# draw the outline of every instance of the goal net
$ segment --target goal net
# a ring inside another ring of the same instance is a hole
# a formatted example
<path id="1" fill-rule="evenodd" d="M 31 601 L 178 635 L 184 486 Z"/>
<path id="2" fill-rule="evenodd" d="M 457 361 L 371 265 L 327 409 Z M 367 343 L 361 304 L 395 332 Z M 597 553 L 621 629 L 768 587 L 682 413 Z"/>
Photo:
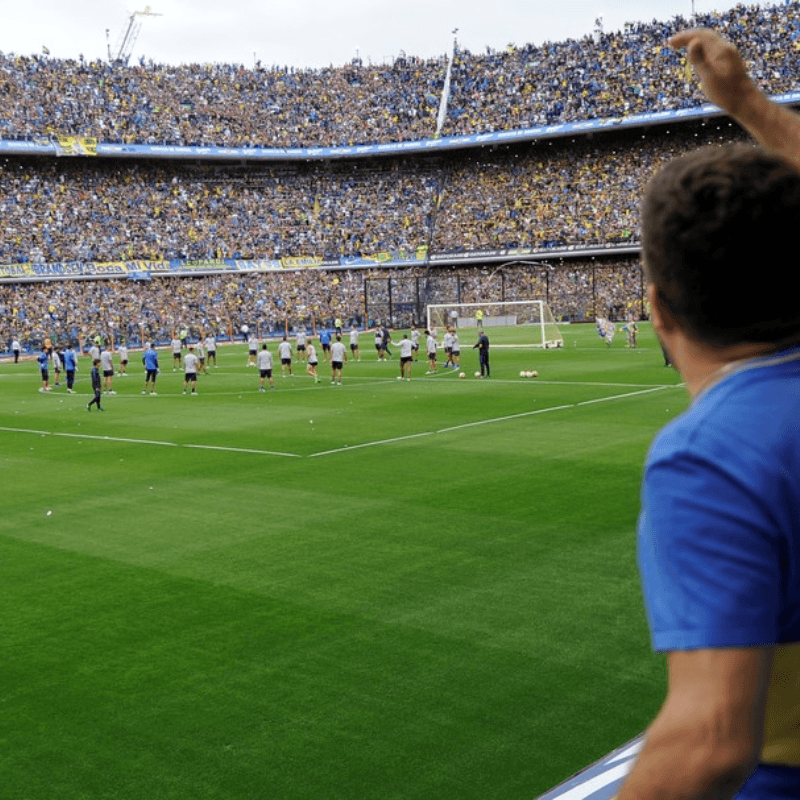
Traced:
<path id="1" fill-rule="evenodd" d="M 540 300 L 489 303 L 439 304 L 427 305 L 427 327 L 443 330 L 451 326 L 457 329 L 491 329 L 492 344 L 549 348 L 563 347 L 563 340 L 548 303 Z"/>

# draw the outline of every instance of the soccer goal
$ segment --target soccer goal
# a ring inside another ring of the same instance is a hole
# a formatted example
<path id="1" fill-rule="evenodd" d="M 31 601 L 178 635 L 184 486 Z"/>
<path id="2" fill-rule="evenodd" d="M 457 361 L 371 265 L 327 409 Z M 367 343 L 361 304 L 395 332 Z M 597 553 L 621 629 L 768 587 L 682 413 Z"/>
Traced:
<path id="1" fill-rule="evenodd" d="M 492 344 L 515 346 L 530 346 L 546 348 L 563 347 L 563 340 L 548 303 L 540 300 L 488 303 L 442 304 L 427 305 L 427 327 L 442 330 L 450 326 L 459 329 L 491 329 Z"/>

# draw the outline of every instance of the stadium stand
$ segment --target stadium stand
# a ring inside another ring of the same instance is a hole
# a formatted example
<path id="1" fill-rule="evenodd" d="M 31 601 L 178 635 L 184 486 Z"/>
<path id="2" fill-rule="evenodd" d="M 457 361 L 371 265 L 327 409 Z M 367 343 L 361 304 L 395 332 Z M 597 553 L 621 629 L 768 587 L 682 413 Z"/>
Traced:
<path id="1" fill-rule="evenodd" d="M 365 325 L 378 318 L 402 325 L 423 318 L 425 303 L 546 296 L 557 316 L 573 320 L 644 315 L 641 274 L 636 262 L 639 197 L 643 184 L 663 161 L 691 148 L 743 136 L 729 121 L 711 116 L 701 120 L 420 156 L 310 161 L 301 158 L 266 164 L 133 159 L 9 157 L 0 160 L 0 203 L 5 229 L 0 244 L 0 307 L 3 342 L 15 333 L 32 346 L 49 330 L 70 338 L 98 329 L 126 331 L 131 338 L 167 336 L 177 323 L 234 330 L 245 320 L 266 330 L 342 316 Z M 0 87 L 6 112 L 0 123 L 0 137 L 35 140 L 65 133 L 108 141 L 188 144 L 293 146 L 412 140 L 430 136 L 446 64 L 404 57 L 387 66 L 348 65 L 324 70 L 248 69 L 238 65 L 132 66 L 0 54 Z M 446 133 L 452 134 L 696 106 L 703 100 L 665 39 L 687 22 L 679 17 L 600 36 L 476 55 L 457 50 Z M 762 87 L 773 94 L 797 87 L 800 1 L 771 6 L 743 6 L 696 20 L 726 32 L 750 59 Z M 124 279 L 45 282 L 49 278 L 111 276 Z M 508 265 L 533 252 L 537 263 Z"/>
<path id="2" fill-rule="evenodd" d="M 234 64 L 168 66 L 146 62 L 131 66 L 0 53 L 0 93 L 5 101 L 0 137 L 28 139 L 62 133 L 113 142 L 289 147 L 405 141 L 432 137 L 445 71 L 444 59 L 423 61 L 403 56 L 388 65 L 363 65 L 358 63 L 312 71 L 281 67 L 248 69 Z M 528 125 L 623 116 L 630 113 L 700 106 L 704 101 L 695 83 L 689 80 L 682 58 L 666 46 L 666 38 L 689 23 L 680 15 L 668 21 L 631 25 L 624 31 L 537 46 L 529 45 L 477 56 L 459 49 L 454 64 L 450 108 L 445 134 L 509 129 Z M 719 29 L 740 48 L 765 92 L 777 94 L 796 87 L 800 61 L 797 44 L 800 3 L 795 1 L 778 5 L 739 5 L 725 12 L 696 15 L 695 24 Z"/>

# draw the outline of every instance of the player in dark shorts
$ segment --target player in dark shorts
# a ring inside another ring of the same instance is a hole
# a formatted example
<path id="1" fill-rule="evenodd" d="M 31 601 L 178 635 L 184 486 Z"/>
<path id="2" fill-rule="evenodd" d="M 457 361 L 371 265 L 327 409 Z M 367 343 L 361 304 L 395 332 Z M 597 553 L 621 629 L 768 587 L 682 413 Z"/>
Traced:
<path id="1" fill-rule="evenodd" d="M 207 362 L 210 367 L 213 358 L 214 366 L 217 367 L 216 342 L 216 336 L 211 336 L 207 337 L 205 341 L 207 349 Z"/>
<path id="2" fill-rule="evenodd" d="M 100 359 L 93 359 L 93 367 L 91 371 L 91 379 L 94 396 L 92 400 L 87 405 L 87 411 L 91 411 L 92 405 L 96 404 L 98 410 L 103 411 L 100 403 L 102 394 L 102 381 L 99 368 L 100 363 Z"/>
<path id="3" fill-rule="evenodd" d="M 473 347 L 473 349 L 479 349 L 479 355 L 480 373 L 481 377 L 490 377 L 489 352 L 489 342 L 488 338 L 484 332 L 480 330 L 478 341 Z"/>
<path id="4" fill-rule="evenodd" d="M 142 394 L 146 394 L 149 385 L 151 395 L 156 395 L 155 388 L 155 384 L 159 369 L 157 352 L 155 348 L 155 343 L 151 343 L 150 348 L 144 352 L 143 360 L 146 371 L 146 375 L 145 382 L 143 387 Z"/>
<path id="5" fill-rule="evenodd" d="M 392 354 L 389 349 L 389 345 L 391 341 L 391 336 L 388 328 L 384 326 L 382 329 L 382 346 L 383 352 L 387 358 L 392 358 Z"/>
<path id="6" fill-rule="evenodd" d="M 319 340 L 323 353 L 323 360 L 330 361 L 331 355 L 331 333 L 325 328 L 319 332 Z"/>

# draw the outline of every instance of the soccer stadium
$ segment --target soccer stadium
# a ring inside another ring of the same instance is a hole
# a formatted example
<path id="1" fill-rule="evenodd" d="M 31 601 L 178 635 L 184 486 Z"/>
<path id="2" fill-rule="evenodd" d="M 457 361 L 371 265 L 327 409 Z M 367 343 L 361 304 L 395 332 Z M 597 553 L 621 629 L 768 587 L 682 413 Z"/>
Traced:
<path id="1" fill-rule="evenodd" d="M 402 56 L 390 64 L 302 70 L 210 64 L 179 67 L 0 54 L 0 208 L 0 434 L 6 490 L 0 556 L 5 590 L 1 796 L 22 800 L 63 798 L 536 799 L 641 734 L 658 710 L 667 684 L 664 658 L 651 652 L 636 565 L 635 536 L 642 466 L 653 435 L 690 402 L 651 329 L 640 257 L 639 202 L 643 187 L 662 163 L 697 147 L 748 139 L 739 127 L 706 100 L 684 57 L 665 42 L 690 22 L 679 16 L 567 41 L 474 54 L 456 47 L 449 62 Z M 787 105 L 800 104 L 800 2 L 738 6 L 691 21 L 724 32 L 739 48 L 763 91 Z M 91 408 L 93 358 L 107 355 L 97 408 Z M 348 356 L 336 381 L 328 346 L 339 334 Z M 196 391 L 187 391 L 188 354 L 197 352 Z M 77 355 L 74 376 L 55 371 L 69 349 Z M 143 354 L 158 354 L 158 374 L 147 384 Z M 264 347 L 271 354 L 269 385 L 256 361 Z M 404 336 L 419 344 L 403 372 Z M 309 371 L 309 344 L 318 356 L 318 378 Z M 477 346 L 483 328 L 491 356 Z"/>

